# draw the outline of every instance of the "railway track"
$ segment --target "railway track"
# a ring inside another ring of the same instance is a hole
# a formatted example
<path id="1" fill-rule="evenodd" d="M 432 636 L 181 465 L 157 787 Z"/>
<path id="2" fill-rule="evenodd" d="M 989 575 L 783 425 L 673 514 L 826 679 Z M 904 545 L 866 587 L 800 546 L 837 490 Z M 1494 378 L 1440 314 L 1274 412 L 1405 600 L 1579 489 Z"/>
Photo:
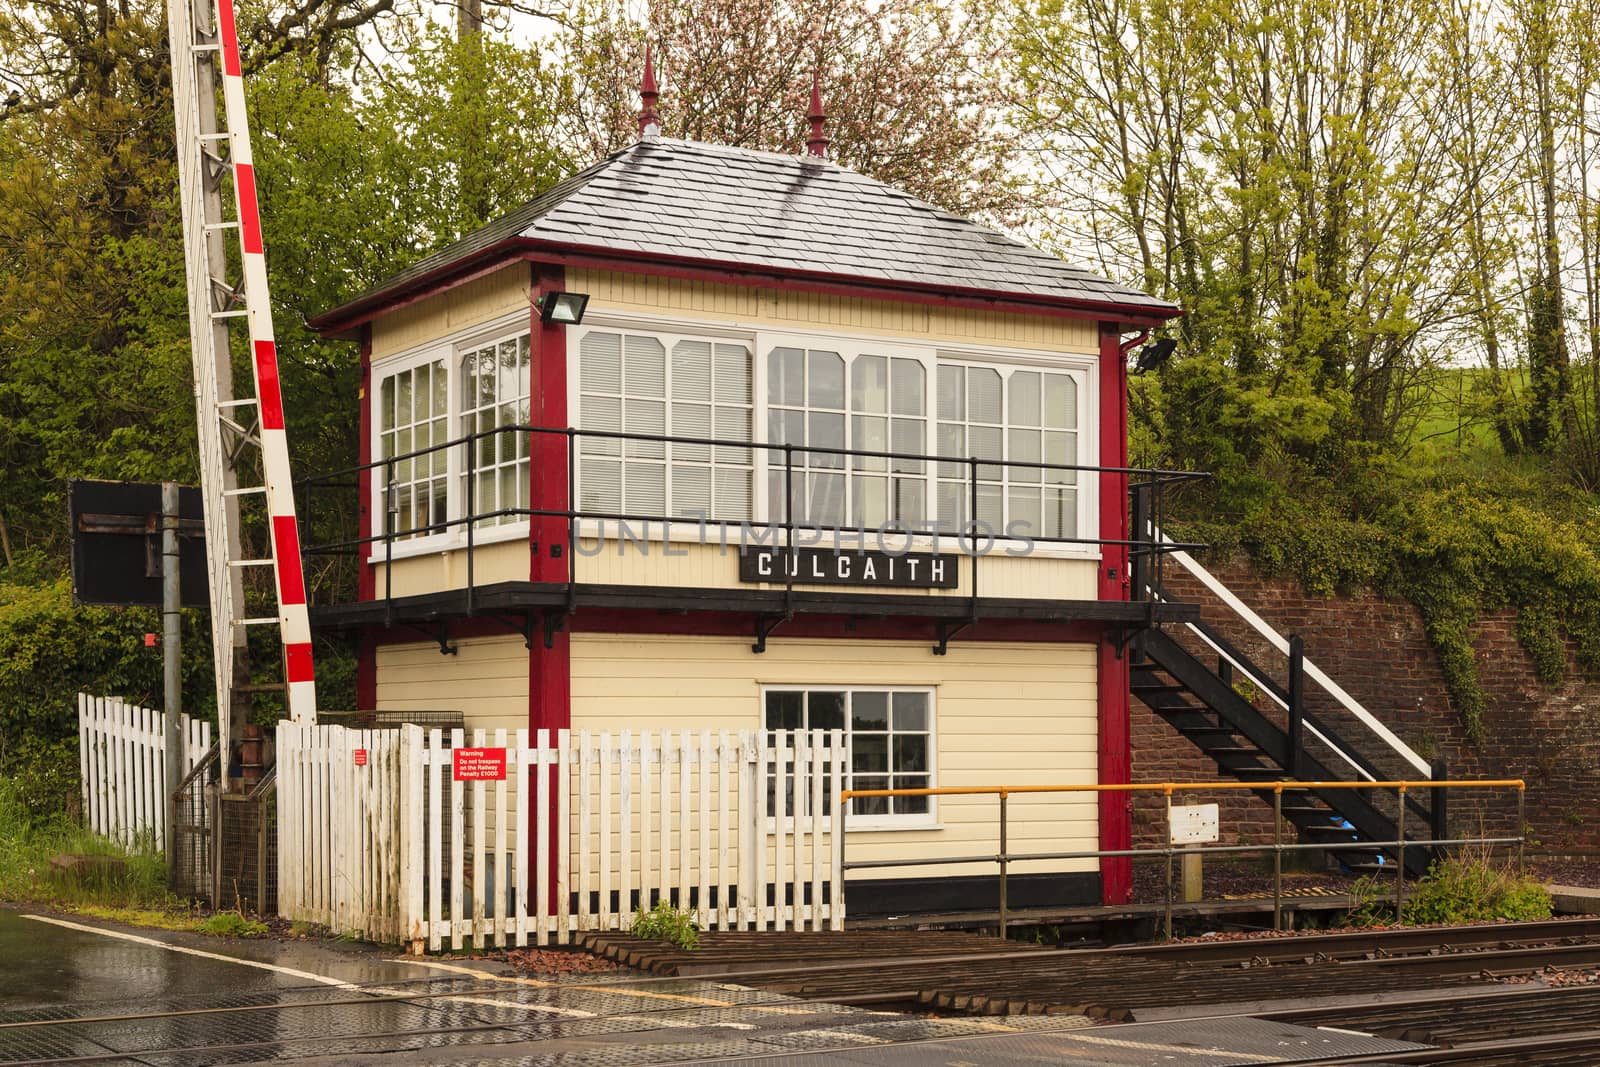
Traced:
<path id="1" fill-rule="evenodd" d="M 1314 935 L 1245 941 L 1199 942 L 1112 949 L 1055 950 L 957 934 L 883 936 L 879 934 L 713 934 L 695 954 L 615 935 L 587 935 L 585 942 L 595 952 L 659 974 L 720 978 L 803 998 L 864 1006 L 904 1006 L 987 1015 L 1078 1014 L 1115 1021 L 1137 1019 L 1139 1011 L 1175 1005 L 1225 1007 L 1321 996 L 1346 996 L 1441 986 L 1471 987 L 1499 977 L 1530 974 L 1552 966 L 1571 968 L 1600 967 L 1600 918 L 1530 923 Z"/>

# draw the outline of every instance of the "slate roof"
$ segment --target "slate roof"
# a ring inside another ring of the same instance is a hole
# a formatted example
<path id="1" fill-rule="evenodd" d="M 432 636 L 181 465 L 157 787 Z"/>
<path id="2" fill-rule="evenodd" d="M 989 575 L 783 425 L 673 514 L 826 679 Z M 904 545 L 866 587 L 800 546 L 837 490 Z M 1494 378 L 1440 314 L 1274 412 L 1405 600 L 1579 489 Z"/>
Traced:
<path id="1" fill-rule="evenodd" d="M 429 256 L 365 294 L 313 320 L 313 325 L 332 327 L 432 276 L 464 264 L 492 249 L 522 240 L 605 252 L 759 268 L 778 272 L 1022 298 L 1049 303 L 1112 305 L 1146 316 L 1166 317 L 1180 313 L 1174 305 L 1072 265 L 992 229 L 919 200 L 902 191 L 817 157 L 784 155 L 659 137 L 640 141 L 561 182 L 531 202 Z"/>

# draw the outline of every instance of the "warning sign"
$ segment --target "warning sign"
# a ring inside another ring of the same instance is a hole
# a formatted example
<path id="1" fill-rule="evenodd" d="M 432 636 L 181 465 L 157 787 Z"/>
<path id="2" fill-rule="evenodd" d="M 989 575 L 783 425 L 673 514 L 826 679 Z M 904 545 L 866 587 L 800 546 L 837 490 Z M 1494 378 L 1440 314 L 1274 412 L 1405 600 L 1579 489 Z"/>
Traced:
<path id="1" fill-rule="evenodd" d="M 368 763 L 368 750 L 364 748 L 357 748 L 353 750 L 353 761 L 355 766 L 366 766 Z"/>
<path id="2" fill-rule="evenodd" d="M 497 781 L 507 779 L 507 750 L 502 747 L 489 748 L 458 748 L 453 750 L 453 776 L 455 781 Z"/>

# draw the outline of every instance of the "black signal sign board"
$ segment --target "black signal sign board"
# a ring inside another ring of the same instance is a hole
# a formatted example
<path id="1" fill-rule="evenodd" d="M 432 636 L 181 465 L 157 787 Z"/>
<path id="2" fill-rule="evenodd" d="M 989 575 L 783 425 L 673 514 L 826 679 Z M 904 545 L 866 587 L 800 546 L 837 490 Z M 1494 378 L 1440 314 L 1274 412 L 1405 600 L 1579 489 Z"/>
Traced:
<path id="1" fill-rule="evenodd" d="M 161 606 L 161 486 L 157 483 L 141 483 L 73 480 L 69 487 L 74 603 L 83 604 Z M 196 487 L 180 487 L 179 551 L 181 603 L 187 607 L 204 607 L 209 605 L 201 493 Z"/>

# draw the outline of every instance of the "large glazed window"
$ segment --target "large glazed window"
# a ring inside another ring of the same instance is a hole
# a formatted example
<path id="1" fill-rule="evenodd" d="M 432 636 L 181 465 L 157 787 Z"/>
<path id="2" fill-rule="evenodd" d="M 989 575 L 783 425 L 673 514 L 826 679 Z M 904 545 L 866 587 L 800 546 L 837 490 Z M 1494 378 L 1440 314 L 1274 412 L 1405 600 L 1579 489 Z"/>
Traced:
<path id="1" fill-rule="evenodd" d="M 752 428 L 752 370 L 749 350 L 744 345 L 708 339 L 593 329 L 583 333 L 578 346 L 579 462 L 580 509 L 586 512 L 643 517 L 705 517 L 719 521 L 741 521 L 750 518 L 753 471 L 751 448 L 710 444 L 706 441 L 751 441 Z M 656 440 L 599 436 L 595 433 L 640 434 Z M 662 441 L 665 436 L 698 440 Z"/>
<path id="2" fill-rule="evenodd" d="M 1079 424 L 1080 383 L 1077 373 L 942 362 L 938 369 L 937 448 L 939 456 L 1011 461 L 1009 465 L 976 463 L 976 519 L 997 535 L 1008 532 L 1027 537 L 1079 537 L 1079 472 L 1047 469 L 1044 464 L 1071 465 L 1081 464 Z M 938 464 L 938 517 L 941 528 L 954 530 L 965 525 L 972 516 L 972 463 L 943 459 Z"/>
<path id="3" fill-rule="evenodd" d="M 925 461 L 891 456 L 838 455 L 821 449 L 846 449 L 856 452 L 927 454 L 926 369 L 920 359 L 779 345 L 767 354 L 768 439 L 771 444 L 797 446 L 787 467 L 783 451 L 768 452 L 768 504 L 770 521 L 785 520 L 785 487 L 788 483 L 792 520 L 823 526 L 845 525 L 876 529 L 889 522 L 920 529 L 928 517 Z"/>
<path id="4" fill-rule="evenodd" d="M 851 752 L 849 777 L 844 789 L 910 789 L 931 787 L 934 783 L 934 738 L 933 695 L 930 689 L 817 687 L 813 688 L 770 688 L 765 691 L 764 724 L 767 729 L 843 730 Z M 890 821 L 926 823 L 931 814 L 928 796 L 854 799 L 851 815 L 888 817 Z M 829 782 L 826 796 L 838 791 Z"/>
<path id="5" fill-rule="evenodd" d="M 461 435 L 478 435 L 468 446 L 470 451 L 462 465 L 463 498 L 474 515 L 490 515 L 479 524 L 494 525 L 527 521 L 525 515 L 513 513 L 496 515 L 499 511 L 529 507 L 529 434 L 495 429 L 528 424 L 530 412 L 529 336 L 525 333 L 471 348 L 461 356 Z"/>
<path id="6" fill-rule="evenodd" d="M 406 539 L 441 531 L 448 514 L 448 449 L 440 448 L 416 456 L 409 454 L 445 444 L 449 439 L 448 379 L 444 360 L 427 361 L 382 377 L 378 391 L 379 458 L 395 462 L 378 467 L 375 480 L 387 529 Z"/>

